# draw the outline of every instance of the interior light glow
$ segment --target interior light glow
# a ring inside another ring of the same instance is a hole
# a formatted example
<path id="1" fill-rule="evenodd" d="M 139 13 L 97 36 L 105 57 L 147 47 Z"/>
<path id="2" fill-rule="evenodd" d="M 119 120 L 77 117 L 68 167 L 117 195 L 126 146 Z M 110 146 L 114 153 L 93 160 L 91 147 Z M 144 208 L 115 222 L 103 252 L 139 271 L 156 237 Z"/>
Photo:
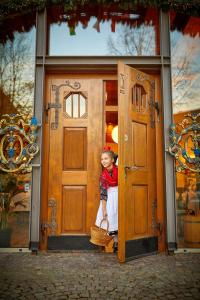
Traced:
<path id="1" fill-rule="evenodd" d="M 115 143 L 118 143 L 118 126 L 115 126 L 112 131 L 112 138 Z"/>

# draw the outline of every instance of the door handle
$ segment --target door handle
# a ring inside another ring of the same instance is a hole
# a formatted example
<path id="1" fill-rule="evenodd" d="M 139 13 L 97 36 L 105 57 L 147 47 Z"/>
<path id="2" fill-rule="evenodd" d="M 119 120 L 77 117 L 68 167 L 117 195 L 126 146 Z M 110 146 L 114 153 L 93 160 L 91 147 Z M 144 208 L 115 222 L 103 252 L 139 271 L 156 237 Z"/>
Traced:
<path id="1" fill-rule="evenodd" d="M 126 166 L 124 167 L 125 171 L 125 176 L 127 176 L 127 172 L 128 170 L 131 171 L 135 171 L 139 169 L 140 169 L 140 168 L 134 165 L 132 166 Z"/>
<path id="2" fill-rule="evenodd" d="M 133 171 L 139 169 L 139 167 L 135 166 L 126 166 L 124 167 L 126 170 L 130 170 Z"/>

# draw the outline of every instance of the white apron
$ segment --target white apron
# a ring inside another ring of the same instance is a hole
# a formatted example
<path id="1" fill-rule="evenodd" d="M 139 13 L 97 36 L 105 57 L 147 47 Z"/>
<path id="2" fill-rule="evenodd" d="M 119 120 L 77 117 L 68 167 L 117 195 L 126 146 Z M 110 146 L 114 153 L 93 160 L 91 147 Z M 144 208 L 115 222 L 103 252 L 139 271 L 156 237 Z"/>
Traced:
<path id="1" fill-rule="evenodd" d="M 118 186 L 114 187 L 109 187 L 107 191 L 107 201 L 106 205 L 109 224 L 108 232 L 109 231 L 113 231 L 118 230 Z M 95 225 L 99 227 L 100 225 L 101 220 L 103 219 L 102 200 L 101 200 L 97 214 L 96 221 Z M 101 228 L 106 229 L 107 229 L 107 222 L 104 222 L 103 220 L 101 227 Z"/>

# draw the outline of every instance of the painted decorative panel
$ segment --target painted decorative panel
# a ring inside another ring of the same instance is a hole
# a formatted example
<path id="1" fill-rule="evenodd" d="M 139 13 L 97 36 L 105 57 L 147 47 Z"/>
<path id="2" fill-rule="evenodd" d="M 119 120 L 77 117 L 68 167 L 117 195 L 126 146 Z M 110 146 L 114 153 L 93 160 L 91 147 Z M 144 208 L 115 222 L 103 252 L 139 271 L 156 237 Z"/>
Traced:
<path id="1" fill-rule="evenodd" d="M 72 232 L 83 233 L 85 232 L 85 220 L 86 198 L 86 187 L 84 186 L 64 186 L 63 188 L 62 209 L 62 233 L 68 233 Z"/>
<path id="2" fill-rule="evenodd" d="M 1 115 L 0 126 L 0 170 L 10 173 L 31 172 L 31 161 L 39 151 L 39 147 L 37 143 L 37 132 L 38 122 L 36 118 L 32 116 L 31 120 L 27 120 L 23 119 L 21 115 L 15 114 L 5 115 Z"/>
<path id="3" fill-rule="evenodd" d="M 133 161 L 133 165 L 140 167 L 146 167 L 147 161 L 147 129 L 145 124 L 138 123 L 136 122 L 132 122 L 132 141 L 133 143 L 132 148 L 133 154 L 132 152 Z"/>
<path id="4" fill-rule="evenodd" d="M 64 132 L 63 151 L 63 169 L 66 170 L 86 170 L 87 168 L 87 128 L 64 128 Z"/>

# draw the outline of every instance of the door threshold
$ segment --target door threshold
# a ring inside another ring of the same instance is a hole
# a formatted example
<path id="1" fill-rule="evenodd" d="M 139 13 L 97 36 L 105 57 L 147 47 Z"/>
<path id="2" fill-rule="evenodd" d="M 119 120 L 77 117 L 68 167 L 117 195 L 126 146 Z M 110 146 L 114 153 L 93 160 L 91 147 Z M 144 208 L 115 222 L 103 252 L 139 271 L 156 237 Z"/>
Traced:
<path id="1" fill-rule="evenodd" d="M 28 248 L 0 248 L 0 253 L 17 253 L 21 252 L 25 253 L 29 252 L 27 253 L 31 253 L 31 250 Z"/>
<path id="2" fill-rule="evenodd" d="M 178 249 L 174 251 L 174 254 L 187 253 L 200 253 L 200 247 L 199 249 L 195 248 L 197 249 L 193 248 L 180 248 L 182 249 Z"/>
<path id="3" fill-rule="evenodd" d="M 49 236 L 47 240 L 47 250 L 97 250 L 98 248 L 97 246 L 93 245 L 90 241 L 90 236 L 86 235 L 61 235 L 59 236 Z"/>
<path id="4" fill-rule="evenodd" d="M 89 234 L 83 233 L 78 234 L 80 233 L 63 233 L 59 235 L 62 236 L 89 236 Z"/>
<path id="5" fill-rule="evenodd" d="M 100 253 L 104 253 L 106 252 L 102 252 L 100 249 L 96 249 L 88 250 L 90 249 L 82 250 L 83 249 L 76 250 L 60 249 L 62 250 L 56 249 L 46 249 L 48 250 L 44 250 L 44 252 L 51 253 L 73 253 L 71 254 L 76 253 L 74 254 L 79 253 L 89 253 L 93 254 L 98 253 L 98 254 Z"/>

